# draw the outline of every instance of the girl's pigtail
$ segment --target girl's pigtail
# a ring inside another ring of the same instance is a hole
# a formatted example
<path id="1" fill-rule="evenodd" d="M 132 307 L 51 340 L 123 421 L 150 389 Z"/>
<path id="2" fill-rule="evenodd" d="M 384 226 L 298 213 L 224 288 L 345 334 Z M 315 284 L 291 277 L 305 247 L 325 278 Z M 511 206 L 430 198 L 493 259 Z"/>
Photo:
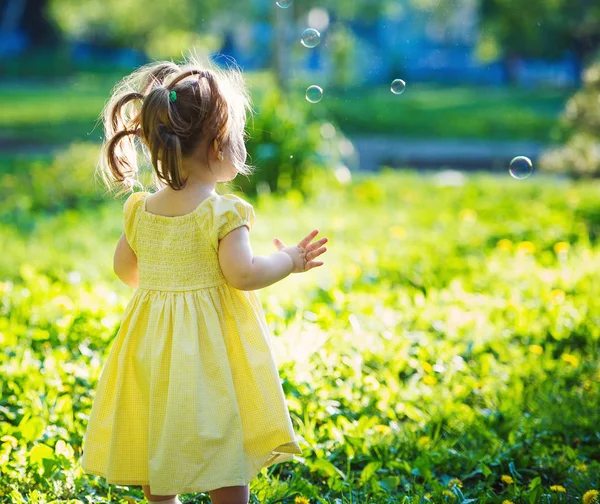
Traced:
<path id="1" fill-rule="evenodd" d="M 104 183 L 110 188 L 120 184 L 123 188 L 118 194 L 122 194 L 135 185 L 135 176 L 138 170 L 135 138 L 139 131 L 139 117 L 140 103 L 143 99 L 143 95 L 136 92 L 120 93 L 112 98 L 106 110 L 104 117 L 104 126 L 106 137 L 102 147 L 101 164 L 102 168 L 101 173 Z"/>

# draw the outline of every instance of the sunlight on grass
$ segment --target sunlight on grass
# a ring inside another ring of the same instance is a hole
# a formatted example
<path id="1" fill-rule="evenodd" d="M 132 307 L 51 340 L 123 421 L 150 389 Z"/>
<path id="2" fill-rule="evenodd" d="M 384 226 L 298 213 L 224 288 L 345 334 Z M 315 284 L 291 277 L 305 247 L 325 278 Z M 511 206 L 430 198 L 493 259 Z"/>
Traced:
<path id="1" fill-rule="evenodd" d="M 387 172 L 340 185 L 332 175 L 314 181 L 322 189 L 304 203 L 297 191 L 281 197 L 262 195 L 254 204 L 257 216 L 251 237 L 254 253 L 264 255 L 274 252 L 272 237 L 291 243 L 315 228 L 330 239 L 322 268 L 294 276 L 260 291 L 292 420 L 303 452 L 297 463 L 264 469 L 251 486 L 253 502 L 273 502 L 280 498 L 332 503 L 366 502 L 521 502 L 539 502 L 544 494 L 555 503 L 582 498 L 600 478 L 597 448 L 600 318 L 600 285 L 596 280 L 600 254 L 600 221 L 596 212 L 598 183 L 561 182 L 537 175 L 524 182 L 506 176 L 472 175 L 462 187 L 445 186 L 439 177 L 408 172 Z M 29 232 L 4 224 L 0 231 L 7 239 L 0 262 L 0 297 L 6 316 L 0 319 L 0 365 L 6 388 L 3 429 L 2 489 L 16 484 L 15 502 L 33 488 L 49 497 L 60 493 L 84 498 L 69 481 L 89 485 L 101 496 L 108 491 L 100 481 L 92 481 L 77 465 L 85 423 L 102 366 L 131 292 L 111 272 L 112 253 L 121 230 L 121 200 L 99 206 L 69 210 L 53 215 L 38 215 Z M 139 487 L 115 487 L 113 496 L 141 498 Z"/>

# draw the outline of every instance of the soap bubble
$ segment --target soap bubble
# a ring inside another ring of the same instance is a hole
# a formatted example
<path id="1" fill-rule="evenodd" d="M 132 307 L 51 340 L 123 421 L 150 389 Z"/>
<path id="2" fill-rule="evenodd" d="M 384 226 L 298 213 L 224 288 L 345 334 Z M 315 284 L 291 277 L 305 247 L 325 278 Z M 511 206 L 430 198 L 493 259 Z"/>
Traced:
<path id="1" fill-rule="evenodd" d="M 320 42 L 320 32 L 313 28 L 308 28 L 303 31 L 301 37 L 301 41 L 302 45 L 308 48 L 313 48 L 317 46 Z"/>
<path id="2" fill-rule="evenodd" d="M 277 6 L 284 9 L 290 7 L 292 3 L 292 0 L 277 0 L 276 3 Z"/>
<path id="3" fill-rule="evenodd" d="M 323 95 L 323 91 L 321 87 L 314 85 L 311 86 L 306 89 L 306 98 L 309 102 L 313 103 L 317 103 L 318 102 L 322 99 Z"/>
<path id="4" fill-rule="evenodd" d="M 392 82 L 391 87 L 391 91 L 395 94 L 401 94 L 405 91 L 406 87 L 406 82 L 401 79 L 396 79 Z"/>
<path id="5" fill-rule="evenodd" d="M 531 161 L 528 157 L 522 156 L 516 156 L 510 163 L 509 172 L 512 177 L 516 179 L 526 179 L 532 174 L 533 170 L 533 165 Z"/>

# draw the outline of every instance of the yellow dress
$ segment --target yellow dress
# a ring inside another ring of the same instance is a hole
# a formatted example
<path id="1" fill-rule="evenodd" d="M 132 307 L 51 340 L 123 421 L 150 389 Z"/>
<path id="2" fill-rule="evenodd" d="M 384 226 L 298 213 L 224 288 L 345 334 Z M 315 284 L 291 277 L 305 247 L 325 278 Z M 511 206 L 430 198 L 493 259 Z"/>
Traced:
<path id="1" fill-rule="evenodd" d="M 149 213 L 145 207 L 146 192 L 135 192 L 128 197 L 123 208 L 125 235 L 138 260 L 139 285 L 125 309 L 121 324 L 101 373 L 84 438 L 81 465 L 86 473 L 104 477 L 108 483 L 122 485 L 149 485 L 151 494 L 160 495 L 210 491 L 222 487 L 246 485 L 255 478 L 263 467 L 290 460 L 302 452 L 295 436 L 270 340 L 271 336 L 257 292 L 237 290 L 226 282 L 218 262 L 218 241 L 235 228 L 254 225 L 254 211 L 250 204 L 237 196 L 212 193 L 192 213 L 173 217 Z"/>

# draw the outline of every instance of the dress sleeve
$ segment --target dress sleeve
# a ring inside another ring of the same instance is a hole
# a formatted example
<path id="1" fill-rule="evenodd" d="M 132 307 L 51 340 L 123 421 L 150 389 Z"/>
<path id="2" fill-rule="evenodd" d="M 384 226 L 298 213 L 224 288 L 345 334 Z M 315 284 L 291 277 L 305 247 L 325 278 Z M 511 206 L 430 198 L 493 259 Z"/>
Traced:
<path id="1" fill-rule="evenodd" d="M 250 232 L 254 223 L 255 217 L 254 210 L 251 204 L 242 199 L 237 196 L 231 194 L 227 194 L 221 196 L 216 203 L 214 218 L 214 230 L 213 235 L 219 240 L 223 239 L 227 234 L 238 227 L 246 226 Z"/>
<path id="2" fill-rule="evenodd" d="M 142 205 L 143 205 L 145 196 L 149 193 L 146 192 L 134 192 L 128 197 L 123 206 L 123 215 L 124 233 L 128 243 L 133 250 L 137 253 L 137 249 L 135 237 L 137 227 L 137 223 Z"/>

